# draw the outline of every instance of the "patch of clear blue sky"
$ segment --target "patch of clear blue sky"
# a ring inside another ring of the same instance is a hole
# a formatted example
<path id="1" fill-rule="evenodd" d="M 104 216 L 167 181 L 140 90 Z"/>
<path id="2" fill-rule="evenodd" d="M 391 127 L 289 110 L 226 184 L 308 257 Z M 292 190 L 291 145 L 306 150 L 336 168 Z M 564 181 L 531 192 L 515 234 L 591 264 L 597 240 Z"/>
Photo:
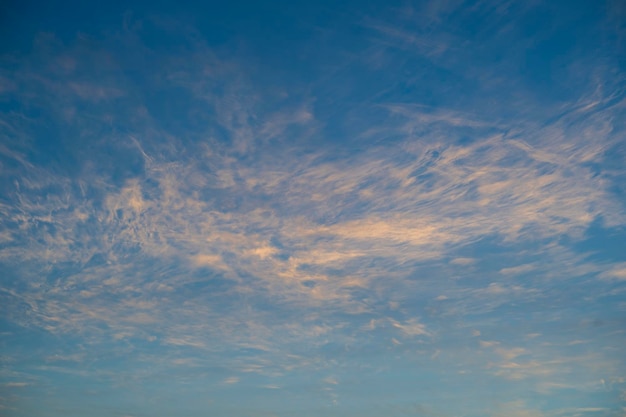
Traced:
<path id="1" fill-rule="evenodd" d="M 0 9 L 0 271 L 0 414 L 10 416 L 394 416 L 622 416 L 625 392 L 626 226 L 624 111 L 625 8 L 618 2 L 380 1 L 73 2 L 6 2 Z"/>

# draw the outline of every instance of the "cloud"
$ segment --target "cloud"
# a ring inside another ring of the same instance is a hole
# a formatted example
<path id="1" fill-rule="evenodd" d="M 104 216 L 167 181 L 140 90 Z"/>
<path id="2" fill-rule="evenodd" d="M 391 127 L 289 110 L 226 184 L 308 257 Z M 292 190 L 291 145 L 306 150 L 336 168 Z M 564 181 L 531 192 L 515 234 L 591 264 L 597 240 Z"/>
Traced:
<path id="1" fill-rule="evenodd" d="M 177 346 L 183 346 L 198 347 L 200 348 L 205 347 L 205 344 L 199 341 L 193 339 L 189 337 L 183 338 L 178 338 L 170 337 L 165 340 L 165 344 L 166 343 Z"/>
<path id="2" fill-rule="evenodd" d="M 336 378 L 335 377 L 329 376 L 323 380 L 324 383 L 332 385 L 337 385 L 339 384 Z"/>
<path id="3" fill-rule="evenodd" d="M 236 384 L 239 382 L 239 378 L 237 377 L 227 377 L 223 382 L 223 384 L 230 385 Z"/>
<path id="4" fill-rule="evenodd" d="M 406 277 L 422 262 L 444 260 L 463 246 L 495 234 L 514 242 L 537 236 L 548 239 L 563 234 L 578 235 L 599 213 L 588 201 L 603 201 L 605 215 L 614 205 L 597 182 L 578 162 L 598 158 L 599 150 L 521 142 L 498 135 L 486 135 L 484 140 L 463 147 L 426 135 L 421 144 L 405 139 L 396 151 L 377 147 L 333 163 L 323 151 L 300 158 L 298 147 L 286 148 L 277 153 L 258 144 L 256 161 L 243 165 L 228 152 L 241 152 L 240 147 L 188 153 L 182 160 L 136 134 L 129 140 L 145 164 L 142 172 L 116 187 L 94 173 L 88 191 L 97 197 L 92 200 L 82 198 L 82 191 L 57 172 L 32 171 L 20 184 L 21 197 L 7 215 L 20 227 L 19 239 L 2 250 L 3 259 L 38 260 L 28 274 L 58 263 L 73 262 L 83 268 L 61 284 L 99 302 L 75 300 L 67 304 L 58 292 L 57 300 L 33 288 L 21 297 L 34 307 L 28 320 L 62 332 L 88 328 L 91 321 L 103 321 L 120 328 L 152 325 L 160 320 L 197 322 L 220 313 L 202 309 L 188 313 L 199 306 L 193 299 L 177 307 L 175 293 L 187 287 L 217 285 L 218 280 L 189 278 L 203 267 L 211 277 L 231 281 L 220 288 L 230 294 L 249 295 L 297 310 L 326 305 L 333 311 L 372 312 L 357 296 L 359 289 L 385 292 L 386 286 L 407 284 Z M 396 105 L 392 110 L 406 119 L 395 126 L 386 126 L 379 135 L 408 131 L 409 125 L 440 125 L 455 129 L 484 129 L 485 123 L 461 122 L 460 116 L 443 113 L 426 117 L 421 109 Z M 485 296 L 508 296 L 532 292 L 516 285 L 494 282 L 481 290 L 465 291 L 472 301 Z M 391 324 L 406 336 L 430 335 L 426 325 L 404 316 Z M 168 325 L 163 339 L 168 345 L 206 348 L 208 341 L 181 337 Z M 65 184 L 65 200 L 52 195 L 43 201 L 36 192 L 53 183 Z M 475 266 L 478 259 L 458 256 L 451 259 L 452 266 Z M 126 299 L 113 312 L 106 300 L 115 294 Z M 529 265 L 501 269 L 501 274 L 510 275 L 531 269 Z M 314 327 L 299 329 L 312 340 L 321 337 Z M 278 348 L 269 331 L 260 345 Z M 136 276 L 136 261 L 153 266 Z M 163 313 L 157 311 L 156 304 L 141 304 L 151 299 L 159 300 Z M 456 300 L 449 292 L 438 296 Z M 225 320 L 222 330 L 232 332 Z M 15 236 L 15 231 L 5 230 L 6 236 Z M 39 254 L 46 253 L 47 265 Z"/>
<path id="5" fill-rule="evenodd" d="M 474 264 L 476 261 L 475 259 L 469 258 L 456 258 L 451 261 L 451 263 L 455 265 L 459 265 L 463 266 L 470 265 Z"/>
<path id="6" fill-rule="evenodd" d="M 23 387 L 30 385 L 29 383 L 25 382 L 8 382 L 4 384 L 3 385 L 8 388 Z"/>
<path id="7" fill-rule="evenodd" d="M 600 276 L 603 279 L 622 281 L 626 280 L 626 264 L 618 264 L 606 271 L 601 273 Z"/>
<path id="8" fill-rule="evenodd" d="M 527 407 L 524 401 L 518 400 L 519 401 L 514 401 L 500 404 L 495 412 L 490 415 L 493 417 L 507 416 L 516 417 L 543 417 L 547 415 L 540 410 Z"/>
<path id="9" fill-rule="evenodd" d="M 520 265 L 515 267 L 511 267 L 500 269 L 500 273 L 504 275 L 511 275 L 524 273 L 530 271 L 531 271 L 535 268 L 534 265 L 530 264 L 526 264 L 524 265 Z"/>
<path id="10" fill-rule="evenodd" d="M 415 319 L 410 319 L 404 323 L 399 323 L 392 320 L 391 323 L 394 327 L 399 329 L 407 336 L 411 337 L 423 335 L 428 337 L 430 334 L 426 329 L 425 325 L 419 322 Z"/>
<path id="11" fill-rule="evenodd" d="M 443 359 L 454 348 L 436 345 L 462 331 L 486 338 L 479 345 L 493 356 L 489 372 L 507 381 L 536 380 L 567 374 L 567 367 L 549 359 L 557 353 L 493 340 L 493 328 L 508 329 L 504 311 L 532 309 L 552 291 L 540 279 L 560 284 L 592 272 L 602 280 L 624 280 L 624 265 L 598 265 L 563 246 L 577 240 L 600 217 L 608 227 L 625 224 L 623 206 L 612 191 L 613 182 L 596 171 L 621 136 L 609 97 L 588 97 L 558 110 L 536 103 L 548 115 L 537 121 L 523 111 L 514 118 L 468 106 L 465 110 L 382 99 L 366 103 L 353 112 L 375 112 L 380 118 L 335 126 L 320 118 L 328 111 L 351 120 L 340 108 L 322 109 L 318 99 L 297 92 L 281 95 L 271 87 L 252 86 L 248 64 L 219 57 L 199 41 L 193 56 L 165 56 L 143 88 L 181 98 L 175 104 L 154 105 L 126 85 L 133 84 L 116 65 L 93 68 L 112 60 L 89 48 L 55 46 L 58 55 L 39 71 L 33 57 L 24 57 L 23 69 L 0 78 L 2 94 L 18 94 L 60 126 L 54 152 L 72 154 L 56 162 L 42 158 L 32 136 L 39 122 L 22 114 L 7 115 L 2 129 L 12 140 L 0 147 L 3 160 L 0 239 L 0 261 L 12 275 L 2 284 L 0 300 L 7 319 L 27 328 L 41 328 L 57 336 L 84 337 L 86 349 L 111 349 L 112 355 L 139 355 L 147 340 L 167 354 L 161 367 L 220 363 L 226 372 L 249 372 L 266 376 L 299 370 L 334 370 L 330 352 L 377 349 L 377 332 L 387 332 L 383 340 L 400 354 L 414 353 L 416 344 L 427 343 Z M 378 36 L 378 47 L 406 48 L 447 66 L 458 49 L 453 35 L 434 38 L 373 20 L 365 25 Z M 540 415 L 517 403 L 497 415 Z M 344 132 L 351 141 L 329 145 L 333 129 Z M 65 353 L 67 360 L 83 361 L 88 353 Z M 220 376 L 222 384 L 236 384 L 239 378 Z M 80 82 L 72 81 L 80 71 L 93 75 Z M 434 25 L 445 9 L 428 14 Z M 520 283 L 519 277 L 532 270 L 532 278 Z M 475 248 L 494 240 L 494 248 Z"/>

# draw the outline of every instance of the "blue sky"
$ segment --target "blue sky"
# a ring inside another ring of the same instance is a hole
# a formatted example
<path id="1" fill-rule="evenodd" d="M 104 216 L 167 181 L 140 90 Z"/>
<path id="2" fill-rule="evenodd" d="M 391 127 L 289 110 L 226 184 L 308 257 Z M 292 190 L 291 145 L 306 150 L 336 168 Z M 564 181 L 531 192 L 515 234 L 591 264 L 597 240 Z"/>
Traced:
<path id="1" fill-rule="evenodd" d="M 626 411 L 626 91 L 626 8 L 618 1 L 445 1 L 194 2 L 123 2 L 100 5 L 75 2 L 13 2 L 1 6 L 0 25 L 0 416 L 224 417 L 353 416 L 505 417 L 623 416 Z"/>

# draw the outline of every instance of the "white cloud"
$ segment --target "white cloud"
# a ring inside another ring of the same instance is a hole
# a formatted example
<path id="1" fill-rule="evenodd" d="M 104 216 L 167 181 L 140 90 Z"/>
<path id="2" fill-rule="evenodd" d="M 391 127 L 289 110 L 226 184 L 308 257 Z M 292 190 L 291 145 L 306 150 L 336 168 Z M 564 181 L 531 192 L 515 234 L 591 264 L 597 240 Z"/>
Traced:
<path id="1" fill-rule="evenodd" d="M 27 383 L 28 382 L 8 382 L 2 385 L 6 386 L 4 387 L 10 388 L 14 388 L 25 387 L 31 384 Z"/>
<path id="2" fill-rule="evenodd" d="M 411 337 L 418 336 L 422 335 L 429 336 L 430 334 L 426 329 L 425 325 L 412 318 L 408 320 L 404 323 L 400 323 L 393 320 L 390 320 L 393 327 L 400 329 L 405 335 Z"/>
<path id="3" fill-rule="evenodd" d="M 229 377 L 224 380 L 223 383 L 223 384 L 230 385 L 236 384 L 239 382 L 239 378 L 234 376 L 233 377 Z"/>
<path id="4" fill-rule="evenodd" d="M 457 265 L 465 266 L 474 264 L 476 261 L 475 259 L 471 258 L 456 258 L 452 260 L 451 263 Z"/>
<path id="5" fill-rule="evenodd" d="M 626 280 L 626 263 L 622 263 L 614 266 L 608 270 L 600 274 L 600 278 L 606 279 L 622 281 Z"/>
<path id="6" fill-rule="evenodd" d="M 334 385 L 338 385 L 339 383 L 335 377 L 331 376 L 324 378 L 323 382 L 327 384 Z"/>
<path id="7" fill-rule="evenodd" d="M 531 264 L 523 264 L 525 265 L 521 265 L 513 267 L 504 268 L 500 270 L 500 273 L 504 275 L 511 275 L 520 274 L 526 272 L 531 271 L 536 268 Z"/>

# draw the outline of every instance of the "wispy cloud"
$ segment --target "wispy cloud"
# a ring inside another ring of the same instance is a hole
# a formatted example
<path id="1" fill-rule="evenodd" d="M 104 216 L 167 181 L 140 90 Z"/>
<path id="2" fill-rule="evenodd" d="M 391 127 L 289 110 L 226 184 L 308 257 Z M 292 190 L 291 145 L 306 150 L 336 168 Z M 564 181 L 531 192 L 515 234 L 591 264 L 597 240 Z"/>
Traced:
<path id="1" fill-rule="evenodd" d="M 25 382 L 9 382 L 2 385 L 6 386 L 4 387 L 10 388 L 21 387 L 25 387 L 29 385 L 29 383 Z"/>
<path id="2" fill-rule="evenodd" d="M 245 152 L 248 147 L 241 144 L 259 135 L 276 136 L 287 126 L 307 126 L 316 119 L 312 110 L 269 114 L 267 122 L 250 124 L 246 111 L 227 97 L 211 97 L 223 112 L 230 114 L 222 124 L 237 140 L 232 149 L 206 150 L 182 158 L 136 135 L 126 138 L 143 164 L 143 170 L 117 188 L 95 174 L 87 190 L 84 184 L 41 169 L 31 171 L 14 190 L 13 206 L 6 206 L 6 218 L 19 229 L 2 231 L 12 242 L 2 250 L 4 259 L 35 260 L 42 270 L 63 262 L 76 263 L 78 272 L 59 283 L 42 282 L 20 297 L 28 299 L 35 317 L 50 329 L 93 319 L 132 326 L 154 323 L 154 305 L 140 306 L 152 296 L 168 304 L 167 293 L 195 283 L 207 285 L 221 276 L 231 281 L 228 291 L 246 295 L 256 293 L 303 306 L 330 303 L 347 311 L 370 311 L 352 296 L 353 289 L 383 284 L 376 278 L 391 274 L 402 278 L 416 263 L 446 258 L 453 249 L 494 234 L 512 242 L 539 236 L 546 239 L 567 234 L 577 237 L 600 214 L 610 224 L 624 221 L 619 205 L 609 197 L 606 184 L 584 165 L 600 158 L 607 145 L 603 142 L 589 143 L 584 136 L 562 139 L 566 128 L 560 120 L 542 128 L 521 125 L 515 135 L 492 133 L 501 128 L 469 114 L 461 115 L 397 104 L 386 106 L 401 117 L 398 123 L 380 128 L 376 135 L 405 134 L 396 151 L 376 147 L 332 163 L 327 161 L 330 155 L 319 153 L 297 157 L 303 151 L 296 146 L 277 151 L 270 145 L 255 144 L 256 161 L 240 163 L 231 152 Z M 177 273 L 156 269 L 142 277 L 132 277 L 136 264 L 128 254 L 136 253 L 144 263 L 167 259 Z M 453 139 L 460 129 L 472 129 L 484 139 L 461 146 L 439 136 L 439 129 L 445 127 Z M 77 289 L 87 299 L 58 303 L 35 288 L 60 296 L 59 289 Z M 92 301 L 108 294 L 126 298 L 119 306 L 125 314 L 112 313 L 103 301 L 101 308 Z M 422 326 L 397 323 L 396 327 L 411 335 L 428 334 Z M 493 282 L 484 292 L 496 295 L 517 289 Z M 531 265 L 502 268 L 504 275 L 528 271 Z M 52 192 L 44 200 L 38 190 L 52 189 L 53 184 L 62 184 L 62 193 Z M 208 277 L 202 280 L 182 278 L 205 267 Z M 456 257 L 451 264 L 472 265 L 473 259 Z M 407 265 L 406 271 L 391 272 L 391 264 Z M 411 138 L 417 128 L 424 133 L 419 143 Z M 91 193 L 97 198 L 85 199 L 83 194 Z M 367 263 L 377 258 L 379 267 Z M 555 140 L 539 141 L 547 135 Z M 336 270 L 349 272 L 338 277 Z"/>
<path id="3" fill-rule="evenodd" d="M 438 105 L 425 104 L 393 92 L 395 85 L 363 93 L 359 105 L 349 111 L 309 86 L 291 89 L 281 83 L 254 83 L 255 67 L 240 57 L 221 55 L 187 31 L 182 36 L 185 51 L 164 53 L 140 82 L 123 70 L 137 55 L 157 59 L 132 31 L 103 48 L 84 40 L 65 45 L 53 36 L 40 36 L 32 54 L 0 69 L 0 96 L 23 103 L 19 110 L 1 113 L 0 258 L 5 274 L 0 280 L 0 310 L 11 323 L 61 338 L 81 338 L 73 351 L 47 352 L 43 372 L 74 372 L 69 364 L 84 364 L 83 377 L 97 367 L 95 349 L 135 359 L 140 370 L 121 371 L 117 377 L 149 378 L 165 370 L 218 367 L 211 377 L 215 387 L 239 386 L 240 378 L 267 389 L 290 386 L 272 379 L 303 369 L 314 373 L 337 402 L 339 390 L 350 383 L 338 361 L 356 352 L 393 351 L 398 357 L 460 364 L 457 370 L 508 383 L 528 383 L 544 394 L 567 387 L 566 378 L 578 377 L 573 363 L 588 358 L 588 380 L 610 372 L 621 338 L 614 335 L 619 321 L 567 318 L 568 303 L 593 303 L 609 295 L 619 296 L 626 272 L 623 262 L 597 259 L 580 249 L 592 227 L 615 228 L 626 224 L 623 202 L 615 189 L 620 168 L 602 168 L 623 141 L 623 99 L 599 71 L 595 87 L 577 85 L 578 99 L 561 102 L 537 100 L 516 77 L 502 97 L 491 94 L 507 81 L 491 73 L 520 61 L 512 50 L 492 69 L 475 64 L 460 72 L 459 61 L 471 51 L 480 52 L 512 31 L 506 17 L 516 6 L 475 4 L 471 12 L 489 17 L 487 25 L 466 41 L 443 26 L 457 15 L 458 1 L 419 9 L 409 7 L 402 25 L 386 23 L 384 17 L 361 20 L 371 61 L 354 78 L 381 68 L 441 68 L 496 100 L 468 103 L 463 88 L 448 88 Z M 541 416 L 546 414 L 521 403 L 505 403 L 492 415 Z M 415 80 L 430 79 L 420 74 L 406 77 L 404 89 L 415 88 Z M 602 345 L 601 355 L 585 356 L 581 351 Z M 27 387 L 6 378 L 5 387 Z M 42 144 L 42 129 L 54 137 Z M 594 406 L 574 412 L 592 413 Z"/>
<path id="4" fill-rule="evenodd" d="M 626 280 L 626 264 L 621 263 L 617 265 L 612 266 L 609 270 L 601 273 L 600 276 L 605 279 L 609 279 L 621 281 Z"/>
<path id="5" fill-rule="evenodd" d="M 236 384 L 239 382 L 239 378 L 237 377 L 228 377 L 230 378 L 226 378 L 223 382 L 223 384 L 230 385 Z"/>

